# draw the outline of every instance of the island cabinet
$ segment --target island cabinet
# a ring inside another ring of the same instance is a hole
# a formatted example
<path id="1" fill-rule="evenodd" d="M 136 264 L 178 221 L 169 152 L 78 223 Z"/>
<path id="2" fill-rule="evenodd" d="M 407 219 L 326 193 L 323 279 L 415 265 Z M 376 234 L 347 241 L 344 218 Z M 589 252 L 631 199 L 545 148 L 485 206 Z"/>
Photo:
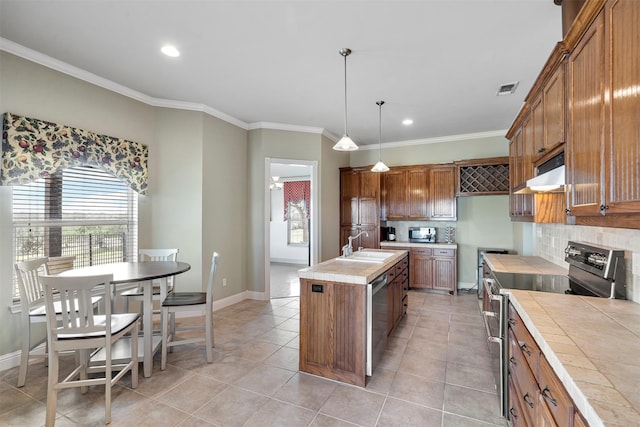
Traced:
<path id="1" fill-rule="evenodd" d="M 640 93 L 637 88 L 640 84 L 640 25 L 640 2 L 633 0 L 608 0 L 595 17 L 577 43 L 570 56 L 568 65 L 569 85 L 569 102 L 567 176 L 569 187 L 567 204 L 568 212 L 577 224 L 614 226 L 638 228 L 640 223 L 640 152 Z"/>
<path id="2" fill-rule="evenodd" d="M 509 382 L 509 408 L 508 415 L 513 426 L 529 426 L 533 427 L 548 426 L 560 426 L 564 427 L 581 426 L 582 417 L 567 392 L 513 306 L 509 304 L 508 318 L 509 328 L 509 360 L 508 364 Z"/>
<path id="3" fill-rule="evenodd" d="M 299 367 L 301 371 L 343 382 L 365 387 L 367 367 L 367 285 L 363 283 L 351 283 L 300 277 L 300 336 Z M 383 311 L 371 313 L 373 325 L 372 334 L 378 336 L 375 332 L 376 318 L 381 319 L 385 329 L 379 328 L 384 340 L 378 340 L 374 337 L 372 361 L 374 370 L 379 350 L 386 344 L 386 336 L 393 331 L 405 314 L 407 301 L 405 289 L 407 281 L 408 255 L 404 255 L 374 275 L 378 278 L 380 274 L 387 274 L 386 303 L 381 306 Z M 341 261 L 331 260 L 312 267 L 317 274 L 323 275 L 340 276 L 340 268 L 335 265 Z M 376 268 L 374 264 L 353 262 L 356 266 L 342 267 L 353 273 L 353 268 Z M 353 280 L 350 272 L 346 279 Z M 371 310 L 376 310 L 375 300 Z M 366 279 L 364 272 L 362 280 Z"/>
<path id="4" fill-rule="evenodd" d="M 340 220 L 341 224 L 340 231 L 340 247 L 346 244 L 349 236 L 356 236 L 362 231 L 367 232 L 353 241 L 353 247 L 374 248 L 379 248 L 380 189 L 380 174 L 371 172 L 369 168 L 340 168 Z"/>
<path id="5" fill-rule="evenodd" d="M 457 250 L 449 248 L 436 248 L 428 247 L 422 248 L 412 247 L 410 251 L 410 286 L 414 288 L 445 290 L 452 294 L 457 294 Z"/>
<path id="6" fill-rule="evenodd" d="M 389 335 L 395 328 L 406 314 L 408 297 L 407 292 L 409 284 L 409 257 L 406 256 L 392 268 L 388 270 L 387 275 L 388 284 L 387 291 L 388 295 L 387 320 L 387 334 Z"/>

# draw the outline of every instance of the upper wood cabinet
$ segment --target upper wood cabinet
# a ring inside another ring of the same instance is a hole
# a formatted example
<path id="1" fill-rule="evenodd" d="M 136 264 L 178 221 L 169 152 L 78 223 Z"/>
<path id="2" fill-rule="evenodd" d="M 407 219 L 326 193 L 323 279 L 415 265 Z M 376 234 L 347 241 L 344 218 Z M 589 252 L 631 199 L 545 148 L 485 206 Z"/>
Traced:
<path id="1" fill-rule="evenodd" d="M 387 220 L 456 220 L 456 199 L 455 195 L 456 175 L 456 165 L 423 165 L 416 166 L 392 168 L 389 172 L 384 173 L 383 184 L 383 210 L 382 219 Z"/>
<path id="2" fill-rule="evenodd" d="M 456 168 L 452 165 L 446 165 L 444 166 L 434 166 L 429 169 L 429 195 L 430 209 L 429 216 L 431 220 L 455 220 L 457 216 L 457 206 L 455 192 Z"/>
<path id="3" fill-rule="evenodd" d="M 569 59 L 569 114 L 567 162 L 569 190 L 567 195 L 568 213 L 575 218 L 576 224 L 640 228 L 640 126 L 640 58 L 640 2 L 633 0 L 609 0 L 598 13 L 578 42 Z"/>
<path id="4" fill-rule="evenodd" d="M 564 144 L 566 140 L 565 131 L 566 102 L 565 81 L 565 63 L 563 60 L 558 66 L 543 89 L 543 128 L 544 136 L 541 147 L 537 146 L 535 152 L 541 156 L 558 145 Z"/>

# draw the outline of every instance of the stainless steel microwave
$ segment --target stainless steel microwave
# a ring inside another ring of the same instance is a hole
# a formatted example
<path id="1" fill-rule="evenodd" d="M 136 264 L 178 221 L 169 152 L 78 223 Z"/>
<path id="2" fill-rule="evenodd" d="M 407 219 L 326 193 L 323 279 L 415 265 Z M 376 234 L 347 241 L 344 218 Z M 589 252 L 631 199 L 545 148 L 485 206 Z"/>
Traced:
<path id="1" fill-rule="evenodd" d="M 409 242 L 430 243 L 436 243 L 436 229 L 431 227 L 409 227 Z"/>

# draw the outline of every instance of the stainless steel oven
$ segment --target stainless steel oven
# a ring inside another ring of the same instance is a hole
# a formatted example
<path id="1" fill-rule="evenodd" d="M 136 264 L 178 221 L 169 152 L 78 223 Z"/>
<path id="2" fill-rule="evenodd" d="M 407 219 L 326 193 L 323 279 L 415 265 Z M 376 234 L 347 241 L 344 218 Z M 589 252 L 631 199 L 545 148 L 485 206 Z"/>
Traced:
<path id="1" fill-rule="evenodd" d="M 494 278 L 487 277 L 482 280 L 483 288 L 482 313 L 487 336 L 489 349 L 491 357 L 491 364 L 496 386 L 496 390 L 500 398 L 501 412 L 502 416 L 506 413 L 507 397 L 507 377 L 501 374 L 506 368 L 505 364 L 508 357 L 506 355 L 508 348 L 506 344 L 506 339 L 507 329 L 504 323 L 506 318 L 507 306 L 507 299 L 505 295 L 500 294 L 499 289 Z"/>
<path id="2" fill-rule="evenodd" d="M 371 376 L 374 368 L 378 363 L 386 347 L 387 333 L 387 324 L 388 320 L 387 313 L 387 274 L 385 273 L 377 278 L 371 283 L 367 285 L 367 330 L 366 334 L 367 338 L 366 357 L 366 375 Z"/>

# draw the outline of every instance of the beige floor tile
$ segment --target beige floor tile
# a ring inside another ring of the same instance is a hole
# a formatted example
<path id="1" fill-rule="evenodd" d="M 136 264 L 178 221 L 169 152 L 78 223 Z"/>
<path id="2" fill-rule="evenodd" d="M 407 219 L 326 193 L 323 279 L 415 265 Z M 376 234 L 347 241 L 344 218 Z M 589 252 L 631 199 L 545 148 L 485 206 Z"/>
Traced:
<path id="1" fill-rule="evenodd" d="M 489 393 L 468 388 L 447 384 L 445 387 L 445 393 L 444 412 L 450 413 L 490 423 L 497 424 L 501 423 L 503 419 L 500 415 L 498 397 L 495 393 Z"/>
<path id="2" fill-rule="evenodd" d="M 289 370 L 267 365 L 259 365 L 245 375 L 234 382 L 234 385 L 265 395 L 270 396 L 276 393 L 295 373 Z"/>
<path id="3" fill-rule="evenodd" d="M 442 419 L 442 411 L 428 408 L 400 400 L 389 397 L 386 401 L 382 410 L 377 426 L 384 427 L 441 427 Z"/>
<path id="4" fill-rule="evenodd" d="M 318 414 L 312 423 L 310 427 L 350 427 L 357 426 L 357 424 L 350 423 L 346 421 L 335 418 L 322 414 Z"/>
<path id="5" fill-rule="evenodd" d="M 241 426 L 257 411 L 269 401 L 267 397 L 250 391 L 233 387 L 229 387 L 217 395 L 204 406 L 193 414 L 196 418 L 213 421 L 216 424 L 222 426 Z"/>
<path id="6" fill-rule="evenodd" d="M 389 396 L 431 408 L 440 411 L 442 410 L 444 401 L 444 389 L 445 383 L 441 382 L 428 380 L 424 378 L 398 372 L 389 391 Z"/>
<path id="7" fill-rule="evenodd" d="M 229 386 L 210 377 L 193 375 L 186 380 L 157 397 L 158 401 L 172 407 L 179 409 L 188 413 L 192 413 L 200 408 L 218 394 Z"/>
<path id="8" fill-rule="evenodd" d="M 338 385 L 325 404 L 320 410 L 320 413 L 364 426 L 374 426 L 386 396 L 380 394 L 369 392 L 357 387 Z"/>
<path id="9" fill-rule="evenodd" d="M 278 367 L 292 371 L 297 372 L 299 368 L 299 350 L 294 348 L 286 347 L 279 347 L 276 351 L 267 358 L 264 362 L 266 364 Z"/>
<path id="10" fill-rule="evenodd" d="M 328 399 L 337 386 L 337 382 L 303 373 L 297 373 L 284 385 L 280 388 L 274 396 L 274 398 L 299 406 L 316 411 L 320 409 Z"/>
<path id="11" fill-rule="evenodd" d="M 315 416 L 317 412 L 275 400 L 271 400 L 251 416 L 243 427 L 279 427 L 283 426 L 292 427 L 304 427 L 308 426 Z"/>

